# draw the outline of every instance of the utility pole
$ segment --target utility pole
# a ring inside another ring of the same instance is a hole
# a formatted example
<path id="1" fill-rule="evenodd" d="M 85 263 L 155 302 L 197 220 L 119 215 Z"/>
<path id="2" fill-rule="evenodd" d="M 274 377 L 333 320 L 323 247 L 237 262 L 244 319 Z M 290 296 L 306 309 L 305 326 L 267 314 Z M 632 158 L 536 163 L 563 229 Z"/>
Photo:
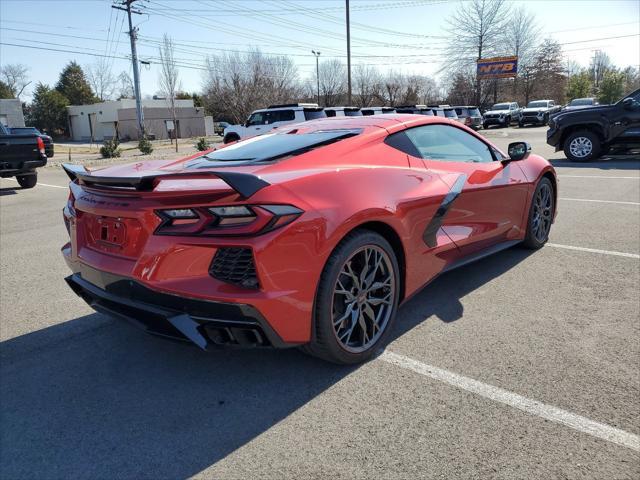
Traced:
<path id="1" fill-rule="evenodd" d="M 142 138 L 145 132 L 144 123 L 144 117 L 141 100 L 140 83 L 140 79 L 137 52 L 136 46 L 137 30 L 133 28 L 131 14 L 142 14 L 142 12 L 136 10 L 132 10 L 131 5 L 137 0 L 122 0 L 122 3 L 118 5 L 112 5 L 112 8 L 127 12 L 128 17 L 129 31 L 131 50 L 132 62 L 134 81 L 134 88 L 136 104 L 136 112 L 137 116 L 139 137 Z"/>
<path id="2" fill-rule="evenodd" d="M 322 52 L 317 52 L 314 50 L 312 50 L 312 54 L 315 56 L 316 60 L 317 81 L 317 104 L 320 105 L 320 95 L 319 76 L 319 57 L 321 53 Z"/>
<path id="3" fill-rule="evenodd" d="M 347 47 L 347 60 L 348 82 L 348 98 L 347 103 L 350 107 L 352 104 L 352 97 L 351 74 L 351 56 L 350 33 L 350 17 L 349 0 L 346 0 L 346 25 Z"/>

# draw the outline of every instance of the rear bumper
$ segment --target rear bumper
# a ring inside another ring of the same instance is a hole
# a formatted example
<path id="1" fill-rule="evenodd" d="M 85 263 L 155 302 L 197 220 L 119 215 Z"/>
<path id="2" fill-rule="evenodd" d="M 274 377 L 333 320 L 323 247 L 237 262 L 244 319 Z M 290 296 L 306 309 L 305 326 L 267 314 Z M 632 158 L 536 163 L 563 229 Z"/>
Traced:
<path id="1" fill-rule="evenodd" d="M 42 167 L 46 165 L 47 161 L 46 157 L 37 160 L 33 160 L 21 162 L 13 162 L 9 161 L 0 163 L 0 177 L 10 177 L 24 174 L 31 173 L 37 168 Z"/>
<path id="2" fill-rule="evenodd" d="M 191 342 L 205 350 L 220 347 L 270 347 L 283 348 L 297 345 L 284 342 L 255 308 L 247 304 L 219 302 L 183 297 L 155 291 L 132 279 L 97 270 L 81 263 L 74 263 L 74 274 L 65 278 L 71 289 L 97 311 L 127 320 L 150 333 L 177 340 Z"/>

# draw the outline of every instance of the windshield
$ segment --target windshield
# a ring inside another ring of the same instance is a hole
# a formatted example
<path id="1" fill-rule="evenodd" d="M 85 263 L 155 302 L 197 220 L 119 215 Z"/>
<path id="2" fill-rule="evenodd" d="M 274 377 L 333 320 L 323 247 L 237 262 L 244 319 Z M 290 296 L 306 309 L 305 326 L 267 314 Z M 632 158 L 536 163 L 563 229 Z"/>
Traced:
<path id="1" fill-rule="evenodd" d="M 547 102 L 545 101 L 532 101 L 534 102 L 530 102 L 527 104 L 527 108 L 542 108 L 547 107 Z"/>
<path id="2" fill-rule="evenodd" d="M 445 116 L 448 118 L 456 118 L 458 117 L 455 111 L 453 110 L 444 110 Z"/>
<path id="3" fill-rule="evenodd" d="M 361 130 L 328 130 L 302 134 L 280 133 L 271 133 L 250 138 L 209 153 L 198 159 L 196 163 L 188 165 L 192 167 L 208 167 L 210 162 L 257 162 L 271 160 L 285 156 L 303 153 L 309 149 L 321 146 L 358 134 Z M 204 165 L 200 164 L 202 160 L 209 161 Z"/>
<path id="4" fill-rule="evenodd" d="M 510 104 L 508 103 L 499 103 L 501 104 L 496 104 L 491 107 L 491 110 L 509 110 L 510 108 Z"/>
<path id="5" fill-rule="evenodd" d="M 468 110 L 469 116 L 479 116 L 481 115 L 479 109 L 477 108 L 472 108 Z"/>
<path id="6" fill-rule="evenodd" d="M 593 99 L 589 98 L 585 98 L 581 99 L 575 99 L 571 101 L 569 105 L 572 106 L 577 106 L 592 105 L 593 103 Z"/>
<path id="7" fill-rule="evenodd" d="M 35 128 L 31 127 L 13 127 L 9 130 L 14 134 L 38 134 L 39 136 L 40 132 Z"/>

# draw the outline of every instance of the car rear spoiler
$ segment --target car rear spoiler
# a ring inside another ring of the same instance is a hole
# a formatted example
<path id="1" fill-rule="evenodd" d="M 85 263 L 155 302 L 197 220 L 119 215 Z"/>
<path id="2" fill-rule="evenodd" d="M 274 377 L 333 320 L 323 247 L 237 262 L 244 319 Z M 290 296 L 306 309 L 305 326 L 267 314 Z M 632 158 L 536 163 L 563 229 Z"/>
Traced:
<path id="1" fill-rule="evenodd" d="M 156 179 L 183 177 L 189 177 L 196 178 L 206 176 L 216 177 L 222 180 L 241 196 L 245 199 L 249 198 L 260 190 L 271 184 L 254 175 L 246 173 L 209 171 L 165 173 L 135 177 L 114 177 L 95 175 L 88 171 L 82 165 L 63 164 L 62 166 L 69 178 L 73 181 L 77 180 L 83 184 L 89 186 L 93 185 L 98 186 L 128 188 L 132 188 L 138 191 L 152 191 L 155 186 Z"/>

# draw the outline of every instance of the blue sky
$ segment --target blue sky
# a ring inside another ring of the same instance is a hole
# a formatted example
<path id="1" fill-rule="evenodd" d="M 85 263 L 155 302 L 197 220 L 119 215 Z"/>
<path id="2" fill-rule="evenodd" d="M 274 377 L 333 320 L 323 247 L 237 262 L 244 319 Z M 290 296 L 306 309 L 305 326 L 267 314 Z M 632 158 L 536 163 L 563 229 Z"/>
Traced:
<path id="1" fill-rule="evenodd" d="M 139 54 L 141 59 L 156 60 L 158 55 L 157 41 L 167 32 L 177 44 L 176 58 L 186 65 L 179 70 L 183 90 L 199 91 L 202 83 L 202 64 L 206 54 L 259 46 L 264 52 L 293 55 L 302 79 L 315 73 L 315 65 L 311 49 L 321 50 L 321 59 L 345 58 L 344 0 L 139 0 L 136 4 L 147 13 L 133 17 L 140 30 Z M 85 67 L 98 59 L 82 53 L 123 57 L 130 53 L 125 14 L 111 8 L 112 0 L 0 0 L 0 42 L 23 46 L 0 45 L 0 63 L 25 63 L 34 82 L 55 83 L 62 67 L 70 60 L 75 60 Z M 352 40 L 353 63 L 375 64 L 380 69 L 435 75 L 443 60 L 442 49 L 445 41 L 444 22 L 459 6 L 459 1 L 429 0 L 351 0 Z M 522 5 L 535 14 L 542 31 L 562 44 L 566 57 L 586 66 L 596 49 L 606 52 L 617 66 L 640 65 L 640 0 L 530 0 L 508 2 L 514 7 Z M 158 91 L 158 67 L 142 68 L 142 94 L 151 95 Z M 113 74 L 131 70 L 130 61 L 124 58 L 112 58 Z M 26 46 L 59 50 L 53 51 L 34 49 Z"/>

